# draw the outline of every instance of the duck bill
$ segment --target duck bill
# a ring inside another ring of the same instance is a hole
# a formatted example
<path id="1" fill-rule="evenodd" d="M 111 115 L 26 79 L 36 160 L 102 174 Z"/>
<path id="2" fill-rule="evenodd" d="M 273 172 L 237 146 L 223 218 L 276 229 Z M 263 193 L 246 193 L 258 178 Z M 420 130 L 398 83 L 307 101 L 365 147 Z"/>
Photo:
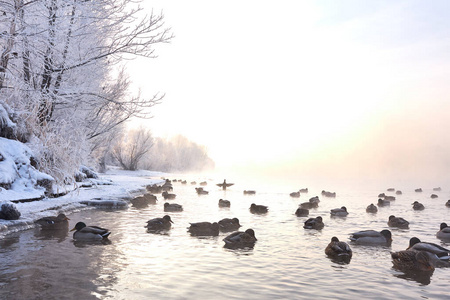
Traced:
<path id="1" fill-rule="evenodd" d="M 69 231 L 75 231 L 76 230 L 75 226 L 74 228 Z"/>

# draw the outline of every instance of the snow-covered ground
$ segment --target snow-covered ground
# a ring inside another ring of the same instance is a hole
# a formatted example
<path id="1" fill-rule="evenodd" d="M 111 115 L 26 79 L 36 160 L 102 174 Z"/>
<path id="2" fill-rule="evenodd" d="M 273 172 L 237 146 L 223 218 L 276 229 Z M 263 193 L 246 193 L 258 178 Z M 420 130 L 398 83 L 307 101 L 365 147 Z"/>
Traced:
<path id="1" fill-rule="evenodd" d="M 75 210 L 84 209 L 94 202 L 111 207 L 122 207 L 128 203 L 126 200 L 144 191 L 146 185 L 164 182 L 161 177 L 165 175 L 164 173 L 148 171 L 126 171 L 112 167 L 104 174 L 100 174 L 100 179 L 88 179 L 82 183 L 78 183 L 77 186 L 69 186 L 61 188 L 71 190 L 68 194 L 57 198 L 47 198 L 37 201 L 14 204 L 21 214 L 19 220 L 6 220 L 0 219 L 0 237 L 10 232 L 28 229 L 34 227 L 34 221 L 45 216 L 55 216 L 62 212 L 67 212 Z M 8 200 L 0 195 L 0 202 L 4 203 Z M 82 185 L 88 186 L 92 183 L 92 187 L 81 187 Z"/>

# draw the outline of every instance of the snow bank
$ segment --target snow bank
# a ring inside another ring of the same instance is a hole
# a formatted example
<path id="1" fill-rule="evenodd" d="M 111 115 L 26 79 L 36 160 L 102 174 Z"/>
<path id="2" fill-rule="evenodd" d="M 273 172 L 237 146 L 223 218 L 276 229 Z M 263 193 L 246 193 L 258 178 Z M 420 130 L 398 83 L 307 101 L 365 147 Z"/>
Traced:
<path id="1" fill-rule="evenodd" d="M 77 183 L 77 186 L 65 187 L 73 190 L 66 195 L 56 198 L 47 198 L 37 201 L 21 203 L 15 204 L 22 216 L 17 220 L 0 220 L 0 237 L 10 232 L 28 229 L 34 227 L 34 221 L 45 216 L 55 216 L 62 212 L 67 214 L 74 211 L 99 207 L 104 208 L 126 208 L 126 203 L 123 199 L 131 199 L 135 195 L 144 191 L 146 185 L 165 182 L 160 178 L 166 174 L 160 172 L 144 171 L 124 171 L 117 168 L 112 168 L 97 179 L 87 179 L 92 183 L 92 187 L 84 188 L 80 186 L 84 183 Z M 109 184 L 101 184 L 105 182 Z"/>

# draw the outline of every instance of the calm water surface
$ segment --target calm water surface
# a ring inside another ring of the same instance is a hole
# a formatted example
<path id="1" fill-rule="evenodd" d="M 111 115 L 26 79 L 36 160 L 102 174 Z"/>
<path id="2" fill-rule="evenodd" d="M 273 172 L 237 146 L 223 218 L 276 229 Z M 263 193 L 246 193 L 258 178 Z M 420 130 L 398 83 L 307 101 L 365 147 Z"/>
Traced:
<path id="1" fill-rule="evenodd" d="M 359 297 L 367 299 L 409 298 L 448 299 L 450 295 L 448 288 L 450 269 L 437 268 L 431 277 L 407 275 L 392 268 L 390 252 L 406 249 L 411 236 L 418 236 L 421 240 L 449 246 L 434 237 L 442 221 L 450 222 L 450 209 L 444 205 L 450 196 L 450 189 L 434 192 L 431 186 L 416 194 L 413 187 L 404 188 L 390 207 L 382 208 L 374 215 L 365 213 L 366 206 L 377 201 L 379 192 L 386 192 L 387 187 L 309 186 L 270 186 L 254 183 L 250 186 L 238 182 L 226 191 L 214 186 L 218 181 L 209 181 L 205 189 L 211 194 L 198 196 L 188 177 L 188 184 L 173 183 L 177 199 L 169 202 L 183 204 L 184 212 L 170 213 L 174 224 L 168 235 L 147 233 L 144 227 L 148 219 L 164 216 L 162 197 L 157 204 L 144 209 L 129 208 L 125 210 L 108 211 L 96 209 L 69 213 L 71 227 L 79 221 L 108 228 L 112 231 L 109 244 L 78 244 L 73 241 L 71 233 L 65 232 L 46 235 L 36 229 L 11 234 L 0 241 L 0 299 L 7 299 L 255 299 L 290 299 L 313 298 L 353 299 Z M 372 247 L 351 245 L 354 253 L 350 264 L 340 264 L 327 258 L 323 252 L 333 235 L 346 242 L 352 232 L 367 229 L 381 230 L 387 228 L 387 220 L 390 214 L 403 217 L 410 222 L 410 230 L 393 230 L 393 242 L 391 247 Z M 223 238 L 228 234 L 222 233 L 217 237 L 207 238 L 191 237 L 186 230 L 190 222 L 217 221 L 226 217 L 239 217 L 243 229 L 254 228 L 258 241 L 253 249 L 231 250 L 223 248 Z M 305 218 L 297 218 L 294 213 L 299 204 L 316 195 L 320 198 L 319 208 L 310 211 L 310 217 L 323 216 L 325 227 L 320 231 L 302 229 Z M 253 216 L 248 209 L 251 203 L 269 205 L 269 214 Z M 346 205 L 350 214 L 345 218 L 330 218 L 329 210 Z M 309 193 L 297 198 L 290 198 L 289 193 L 305 187 L 309 187 Z M 413 211 L 411 203 L 417 199 L 427 207 L 424 211 Z M 323 189 L 338 193 L 336 198 L 325 198 L 319 194 Z M 218 208 L 219 198 L 231 200 L 231 208 Z M 245 189 L 256 189 L 256 195 L 243 195 Z M 439 194 L 439 199 L 430 199 L 431 193 Z"/>

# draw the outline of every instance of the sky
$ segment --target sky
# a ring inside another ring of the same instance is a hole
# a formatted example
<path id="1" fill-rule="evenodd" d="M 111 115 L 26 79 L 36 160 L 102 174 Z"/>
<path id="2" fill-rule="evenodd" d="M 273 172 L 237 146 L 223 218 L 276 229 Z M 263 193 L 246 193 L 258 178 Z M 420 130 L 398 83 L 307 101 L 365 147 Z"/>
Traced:
<path id="1" fill-rule="evenodd" d="M 218 170 L 301 174 L 321 177 L 388 178 L 395 180 L 412 180 L 423 179 L 444 181 L 450 179 L 450 140 L 447 130 L 450 117 L 449 80 L 450 70 L 450 1 L 197 1 L 182 1 L 162 0 L 142 3 L 147 11 L 164 12 L 166 27 L 171 27 L 175 37 L 170 44 L 161 45 L 156 48 L 157 59 L 139 59 L 128 63 L 128 69 L 136 88 L 149 97 L 157 92 L 165 93 L 164 102 L 153 109 L 153 118 L 142 122 L 151 129 L 155 136 L 168 137 L 178 134 L 206 147 Z"/>

